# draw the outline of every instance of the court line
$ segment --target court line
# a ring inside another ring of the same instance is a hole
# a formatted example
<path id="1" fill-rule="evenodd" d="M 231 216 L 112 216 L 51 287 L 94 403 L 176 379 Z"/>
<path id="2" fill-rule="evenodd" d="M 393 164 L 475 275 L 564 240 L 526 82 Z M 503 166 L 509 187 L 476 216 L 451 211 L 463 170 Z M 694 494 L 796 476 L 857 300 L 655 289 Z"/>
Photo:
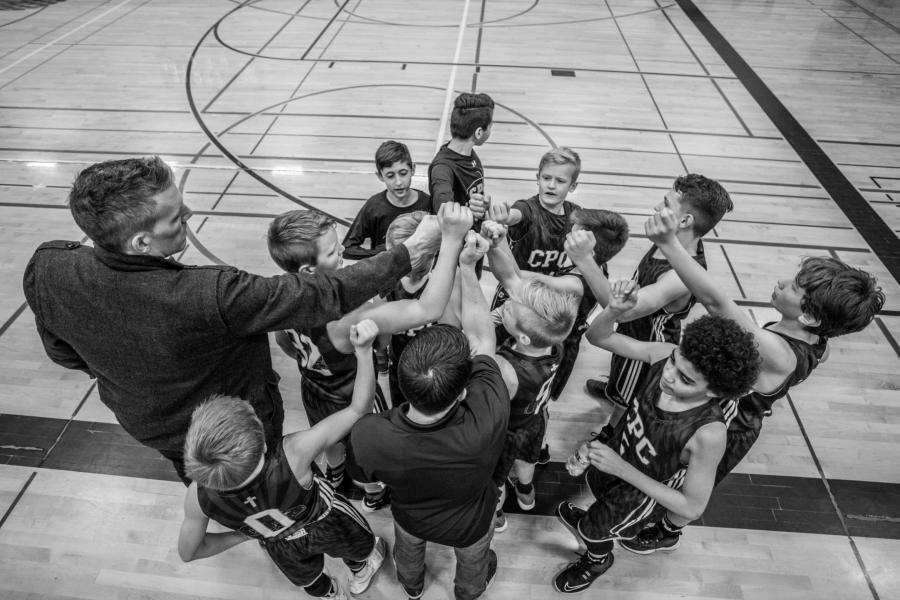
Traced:
<path id="1" fill-rule="evenodd" d="M 481 50 L 484 28 L 484 18 L 487 0 L 482 0 L 480 16 L 478 24 L 478 31 L 474 61 L 475 67 L 472 77 L 471 93 L 476 93 L 478 76 L 481 72 L 480 59 Z M 535 1 L 531 8 L 537 5 L 538 0 Z"/>
<path id="2" fill-rule="evenodd" d="M 0 518 L 0 529 L 4 525 L 10 515 L 26 491 L 30 486 L 37 474 L 37 471 L 33 471 L 30 476 L 5 512 L 2 518 Z"/>
<path id="3" fill-rule="evenodd" d="M 0 68 L 0 75 L 24 61 L 52 46 L 69 36 L 87 26 L 104 17 L 108 14 L 133 1 L 134 0 L 123 0 L 123 1 L 99 15 L 80 25 L 59 37 L 47 43 L 15 61 L 6 67 Z"/>
<path id="4" fill-rule="evenodd" d="M 455 83 L 457 71 L 457 65 L 460 55 L 467 22 L 467 18 L 470 4 L 470 0 L 465 0 L 462 17 L 460 22 L 455 51 L 449 78 L 445 93 L 445 98 L 434 150 L 432 156 L 436 155 L 440 149 L 444 139 L 452 98 L 455 88 Z"/>

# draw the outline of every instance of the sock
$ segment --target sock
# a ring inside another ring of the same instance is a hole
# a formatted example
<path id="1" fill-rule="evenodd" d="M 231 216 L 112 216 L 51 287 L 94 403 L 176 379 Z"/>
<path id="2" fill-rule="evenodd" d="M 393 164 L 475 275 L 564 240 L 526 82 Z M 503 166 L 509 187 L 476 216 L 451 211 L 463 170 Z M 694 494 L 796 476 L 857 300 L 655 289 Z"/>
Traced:
<path id="1" fill-rule="evenodd" d="M 680 535 L 684 527 L 673 524 L 669 518 L 668 514 L 660 521 L 659 526 L 662 532 L 669 535 Z"/>
<path id="2" fill-rule="evenodd" d="M 588 560 L 593 563 L 602 563 L 606 561 L 609 556 L 609 553 L 601 554 L 596 554 L 589 551 L 588 550 L 587 555 Z"/>
<path id="3" fill-rule="evenodd" d="M 350 569 L 352 573 L 357 574 L 361 572 L 366 566 L 367 562 L 363 561 L 362 563 L 356 566 L 352 566 L 349 564 L 347 564 L 348 568 Z"/>
<path id="4" fill-rule="evenodd" d="M 519 493 L 523 494 L 527 494 L 533 492 L 533 483 L 524 484 L 519 481 L 516 481 L 516 488 Z"/>
<path id="5" fill-rule="evenodd" d="M 334 581 L 327 575 L 323 572 L 311 583 L 305 586 L 303 586 L 305 591 L 311 596 L 316 597 L 330 597 L 336 594 L 337 590 Z"/>
<path id="6" fill-rule="evenodd" d="M 331 472 L 333 478 L 338 479 L 344 475 L 344 464 L 343 462 L 338 465 L 334 466 L 330 465 L 326 465 Z"/>
<path id="7" fill-rule="evenodd" d="M 386 492 L 386 488 L 383 488 L 378 491 L 370 492 L 365 490 L 365 495 L 370 501 L 374 501 L 379 500 L 383 497 Z"/>

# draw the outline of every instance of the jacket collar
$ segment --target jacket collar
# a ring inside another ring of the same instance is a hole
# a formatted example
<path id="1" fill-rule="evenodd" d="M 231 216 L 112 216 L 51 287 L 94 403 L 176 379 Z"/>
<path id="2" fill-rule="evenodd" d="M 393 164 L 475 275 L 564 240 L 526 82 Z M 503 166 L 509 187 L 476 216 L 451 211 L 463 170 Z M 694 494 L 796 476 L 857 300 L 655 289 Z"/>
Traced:
<path id="1" fill-rule="evenodd" d="M 94 253 L 99 260 L 111 269 L 122 271 L 142 271 L 162 269 L 182 270 L 185 266 L 172 258 L 162 258 L 154 256 L 140 255 L 132 255 L 116 252 L 94 245 Z"/>

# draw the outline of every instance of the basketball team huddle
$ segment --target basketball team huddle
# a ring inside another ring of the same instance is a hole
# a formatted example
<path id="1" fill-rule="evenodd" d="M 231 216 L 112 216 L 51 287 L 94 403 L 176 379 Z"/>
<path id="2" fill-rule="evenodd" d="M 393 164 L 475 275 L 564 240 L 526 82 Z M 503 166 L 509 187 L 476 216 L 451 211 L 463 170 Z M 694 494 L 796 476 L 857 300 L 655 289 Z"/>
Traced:
<path id="1" fill-rule="evenodd" d="M 158 157 L 101 162 L 79 173 L 68 199 L 74 219 L 94 245 L 51 241 L 38 248 L 25 273 L 25 292 L 49 358 L 96 378 L 100 396 L 129 434 L 169 459 L 188 488 L 177 550 L 184 561 L 212 556 L 248 540 L 256 540 L 288 579 L 314 597 L 343 598 L 365 592 L 384 562 L 388 544 L 373 533 L 364 513 L 390 509 L 394 525 L 393 560 L 404 595 L 415 600 L 426 592 L 426 542 L 452 547 L 456 556 L 455 599 L 472 600 L 483 595 L 499 568 L 491 541 L 508 527 L 503 508 L 508 493 L 525 513 L 536 507 L 535 471 L 550 460 L 547 436 L 550 404 L 562 401 L 583 340 L 612 354 L 609 376 L 585 382 L 588 392 L 605 408 L 596 415 L 596 433 L 568 453 L 567 471 L 584 479 L 594 498 L 586 508 L 560 497 L 555 515 L 586 550 L 553 577 L 552 585 L 561 595 L 582 592 L 614 565 L 613 544 L 638 554 L 677 550 L 684 527 L 702 515 L 714 489 L 751 449 L 773 405 L 828 358 L 828 339 L 863 330 L 883 307 L 885 296 L 872 275 L 832 257 L 804 257 L 795 276 L 774 282 L 771 304 L 780 318 L 760 326 L 730 296 L 707 266 L 703 239 L 735 206 L 720 183 L 698 174 L 681 175 L 649 211 L 643 230 L 650 243 L 631 279 L 610 281 L 607 266 L 629 241 L 629 225 L 616 211 L 582 208 L 567 198 L 577 186 L 582 160 L 571 148 L 554 148 L 539 158 L 536 195 L 510 203 L 488 195 L 477 148 L 490 138 L 495 103 L 485 93 L 459 95 L 450 117 L 451 138 L 428 165 L 428 192 L 411 187 L 415 166 L 406 144 L 384 141 L 375 154 L 376 174 L 386 188 L 366 201 L 341 242 L 333 218 L 314 210 L 293 210 L 278 216 L 268 225 L 268 253 L 285 274 L 266 278 L 225 266 L 189 267 L 172 258 L 186 249 L 188 210 L 169 167 Z M 283 404 L 271 360 L 268 332 L 300 368 L 300 397 L 310 428 L 283 435 Z M 342 560 L 350 572 L 343 578 L 325 571 L 325 554 Z M 479 280 L 486 267 L 500 283 L 489 302 Z M 359 509 L 340 492 L 355 484 L 364 492 Z M 709 313 L 681 325 L 697 302 Z M 211 518 L 229 531 L 208 531 Z M 344 268 L 343 257 L 359 261 Z"/>

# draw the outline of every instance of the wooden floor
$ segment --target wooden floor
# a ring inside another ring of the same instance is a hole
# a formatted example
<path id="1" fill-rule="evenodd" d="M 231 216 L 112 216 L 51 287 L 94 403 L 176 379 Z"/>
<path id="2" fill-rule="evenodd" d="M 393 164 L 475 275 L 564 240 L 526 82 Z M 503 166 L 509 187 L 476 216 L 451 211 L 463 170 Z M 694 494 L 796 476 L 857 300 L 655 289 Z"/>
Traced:
<path id="1" fill-rule="evenodd" d="M 193 239 L 183 263 L 226 262 L 257 273 L 276 273 L 265 249 L 265 228 L 274 213 L 310 205 L 348 222 L 380 184 L 373 174 L 372 154 L 385 138 L 406 141 L 419 164 L 418 187 L 426 189 L 425 166 L 448 133 L 446 103 L 459 91 L 489 92 L 498 104 L 492 138 L 480 151 L 491 196 L 511 201 L 534 194 L 537 160 L 553 144 L 576 148 L 585 163 L 574 202 L 622 212 L 632 228 L 632 240 L 611 266 L 613 276 L 628 276 L 649 243 L 641 236 L 643 220 L 677 175 L 697 171 L 724 183 L 737 207 L 712 234 L 707 245 L 710 271 L 761 323 L 775 315 L 767 303 L 776 277 L 791 276 L 803 255 L 834 255 L 876 274 L 889 297 L 884 314 L 863 333 L 834 341 L 830 360 L 780 404 L 738 472 L 757 482 L 814 482 L 836 530 L 760 524 L 750 507 L 688 530 L 682 548 L 671 555 L 640 557 L 618 550 L 614 568 L 584 598 L 900 599 L 900 425 L 900 243 L 900 4 L 882 0 L 698 0 L 510 0 L 376 1 L 78 0 L 51 2 L 0 0 L 0 400 L 0 420 L 19 423 L 116 423 L 86 376 L 54 366 L 43 353 L 21 290 L 22 270 L 37 244 L 50 239 L 83 239 L 64 204 L 74 173 L 94 161 L 158 153 L 175 166 L 193 216 Z M 0 499 L 0 598 L 296 598 L 298 591 L 249 543 L 214 558 L 184 565 L 175 550 L 184 487 L 149 475 L 115 476 L 101 464 L 52 468 L 14 458 L 30 451 L 47 457 L 53 444 L 30 447 L 17 441 L 26 433 L 0 428 Z M 550 516 L 510 515 L 511 528 L 495 539 L 501 567 L 488 599 L 551 598 L 551 574 L 574 557 L 575 539 Z M 583 381 L 608 369 L 609 355 L 585 346 L 565 395 L 552 407 L 551 448 L 557 462 L 602 419 L 597 405 L 582 390 Z M 275 352 L 288 412 L 287 430 L 305 426 L 295 365 Z M 425 599 L 451 597 L 452 561 L 447 549 L 433 548 Z M 398 598 L 401 592 L 389 564 L 364 598 Z M 390 515 L 384 510 L 371 519 L 375 529 L 390 539 Z M 722 38 L 709 38 L 698 26 L 705 17 Z M 842 177 L 854 193 L 838 193 Z"/>

